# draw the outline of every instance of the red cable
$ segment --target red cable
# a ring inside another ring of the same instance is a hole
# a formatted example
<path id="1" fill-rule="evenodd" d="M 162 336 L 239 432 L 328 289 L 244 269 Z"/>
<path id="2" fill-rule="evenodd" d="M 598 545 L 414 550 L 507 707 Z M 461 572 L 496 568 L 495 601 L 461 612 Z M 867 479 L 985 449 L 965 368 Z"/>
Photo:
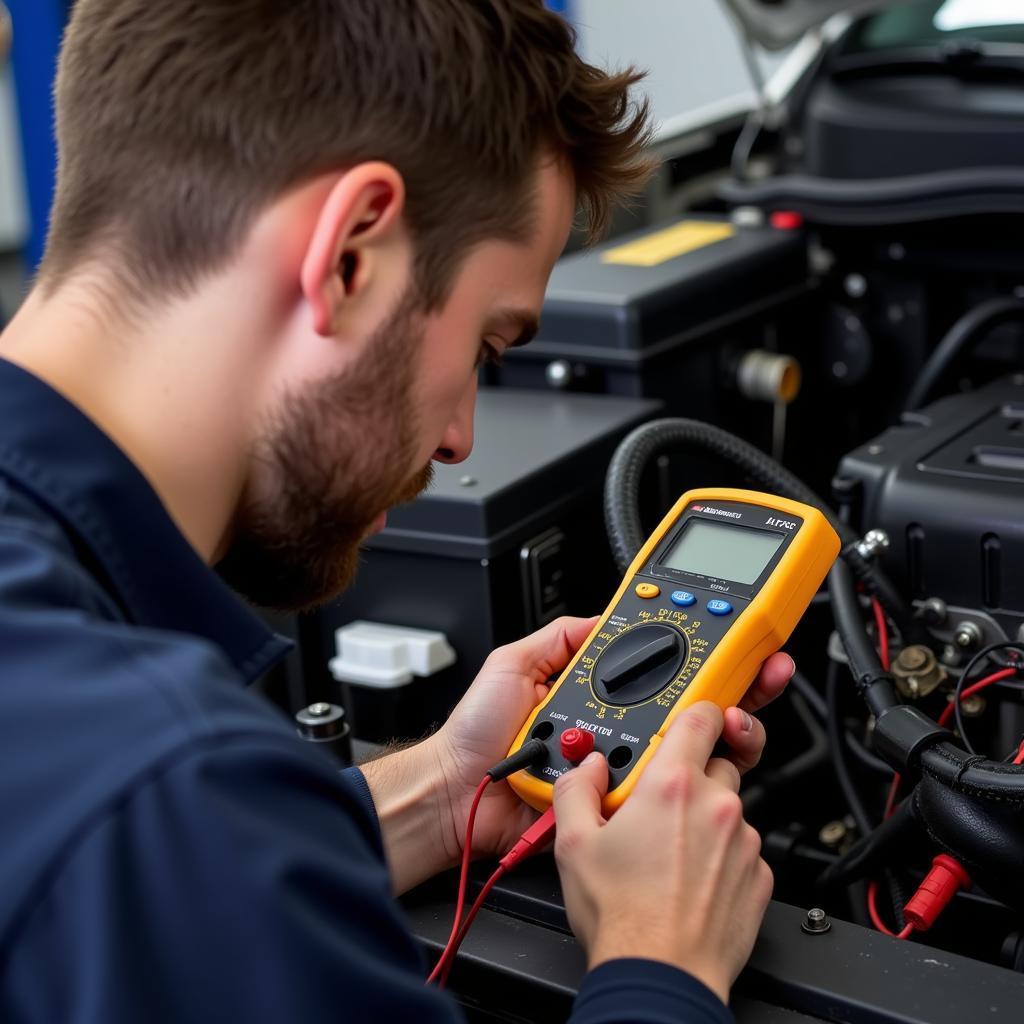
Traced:
<path id="1" fill-rule="evenodd" d="M 1002 669 L 993 673 L 963 690 L 959 697 L 961 702 L 969 696 L 1017 673 L 1017 668 L 1012 667 Z M 951 702 L 942 712 L 938 720 L 939 726 L 945 726 L 954 714 L 954 707 Z"/>
<path id="2" fill-rule="evenodd" d="M 890 671 L 890 664 L 889 641 L 886 621 L 881 604 L 876 597 L 871 597 L 871 603 L 874 614 L 878 634 L 880 658 L 885 672 Z"/>
<path id="3" fill-rule="evenodd" d="M 885 923 L 880 916 L 877 905 L 878 883 L 872 880 L 868 887 L 867 903 L 870 917 L 876 929 L 889 936 L 901 939 L 907 939 L 914 929 L 913 925 L 909 924 L 898 934 L 892 931 Z"/>
<path id="4" fill-rule="evenodd" d="M 901 776 L 897 772 L 893 777 L 890 789 L 888 794 L 884 812 L 884 818 L 887 819 L 891 816 L 895 809 L 896 803 L 896 798 L 901 782 Z"/>
<path id="5" fill-rule="evenodd" d="M 490 775 L 485 775 L 479 784 L 474 794 L 467 820 L 460 874 L 459 884 L 452 930 L 441 957 L 428 978 L 428 982 L 435 980 L 449 948 L 459 932 L 465 900 L 471 854 L 471 844 L 477 810 L 485 790 L 491 781 Z"/>
<path id="6" fill-rule="evenodd" d="M 503 874 L 511 870 L 527 857 L 543 848 L 553 837 L 555 830 L 554 807 L 549 807 L 520 837 L 500 860 L 498 866 L 478 895 L 464 921 L 460 924 L 461 910 L 464 899 L 464 887 L 460 886 L 459 902 L 456 913 L 456 925 L 434 969 L 428 979 L 428 983 L 435 980 L 443 987 L 456 957 L 459 948 L 490 891 Z M 467 838 L 464 849 L 469 850 L 472 827 L 473 808 L 467 823 Z M 475 799 L 479 797 L 484 787 L 482 782 Z M 464 851 L 464 865 L 469 863 Z"/>
<path id="7" fill-rule="evenodd" d="M 1017 753 L 1012 762 L 1015 765 L 1019 765 L 1024 764 L 1024 741 L 1022 741 Z"/>
<path id="8" fill-rule="evenodd" d="M 506 872 L 506 868 L 500 863 L 481 890 L 470 909 L 455 941 L 454 945 L 443 954 L 438 966 L 444 965 L 442 972 L 438 980 L 439 987 L 444 987 L 456 959 L 458 950 L 466 936 L 475 918 L 479 912 L 492 888 Z"/>

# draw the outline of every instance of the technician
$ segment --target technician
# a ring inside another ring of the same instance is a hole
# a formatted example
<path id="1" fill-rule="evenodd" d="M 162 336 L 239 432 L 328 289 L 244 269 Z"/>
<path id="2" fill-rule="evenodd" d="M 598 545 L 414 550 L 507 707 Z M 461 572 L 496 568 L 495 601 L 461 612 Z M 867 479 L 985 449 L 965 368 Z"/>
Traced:
<path id="1" fill-rule="evenodd" d="M 428 482 L 430 461 L 458 462 L 470 453 L 477 364 L 530 339 L 550 272 L 579 208 L 592 232 L 647 175 L 648 110 L 627 101 L 636 73 L 605 74 L 578 59 L 564 23 L 535 0 L 77 0 L 64 45 L 56 90 L 60 172 L 45 261 L 31 294 L 0 341 L 0 1019 L 13 1022 L 452 1021 L 458 1012 L 450 997 L 424 985 L 424 963 L 392 897 L 457 862 L 468 803 L 483 770 L 503 756 L 524 717 L 588 632 L 590 621 L 565 618 L 493 654 L 445 726 L 428 740 L 344 774 L 299 742 L 278 712 L 246 690 L 285 650 L 221 580 L 258 604 L 301 609 L 331 598 L 353 578 L 359 543 Z M 559 783 L 557 856 L 571 921 L 592 966 L 577 1000 L 573 1021 L 723 1021 L 729 986 L 748 955 L 772 886 L 754 831 L 741 820 L 737 772 L 759 758 L 764 729 L 743 710 L 699 705 L 679 719 L 623 810 L 606 825 L 598 812 L 607 769 L 596 757 Z M 532 818 L 503 783 L 485 798 L 476 831 L 478 856 L 505 850 Z M 780 654 L 767 663 L 746 701 L 752 711 L 782 690 L 793 663 Z M 720 734 L 733 749 L 733 761 L 710 757 Z"/>

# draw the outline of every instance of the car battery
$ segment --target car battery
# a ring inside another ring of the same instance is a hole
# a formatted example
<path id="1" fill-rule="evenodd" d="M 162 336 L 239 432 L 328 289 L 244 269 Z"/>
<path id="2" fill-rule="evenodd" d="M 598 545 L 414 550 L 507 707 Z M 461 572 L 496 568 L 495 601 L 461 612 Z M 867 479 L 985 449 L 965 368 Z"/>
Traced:
<path id="1" fill-rule="evenodd" d="M 881 529 L 889 536 L 889 547 L 881 554 L 882 564 L 903 592 L 917 599 L 936 599 L 926 611 L 929 624 L 946 630 L 959 645 L 971 650 L 985 643 L 1018 638 L 1024 613 L 1024 524 L 1024 375 L 1011 375 L 975 391 L 942 398 L 921 410 L 905 414 L 901 422 L 845 456 L 838 472 L 843 492 L 849 497 L 851 518 L 864 530 Z M 973 623 L 958 639 L 958 627 Z M 943 605 L 949 610 L 943 622 Z"/>
<path id="2" fill-rule="evenodd" d="M 809 291 L 807 241 L 798 223 L 741 225 L 722 214 L 691 215 L 673 223 L 654 226 L 562 258 L 554 268 L 544 300 L 538 336 L 528 347 L 510 352 L 500 367 L 488 367 L 489 382 L 505 386 L 570 390 L 650 397 L 664 401 L 667 414 L 693 416 L 737 429 L 737 366 L 744 352 L 759 349 L 782 350 L 807 334 L 806 330 L 785 330 L 795 318 L 793 300 Z"/>
<path id="3" fill-rule="evenodd" d="M 483 388 L 478 395 L 473 454 L 462 464 L 437 466 L 433 486 L 415 501 L 390 511 L 386 528 L 368 540 L 357 580 L 339 600 L 299 620 L 299 636 L 310 699 L 338 700 L 338 679 L 347 686 L 346 703 L 357 738 L 376 741 L 419 736 L 446 718 L 493 648 L 520 638 L 562 614 L 595 615 L 619 582 L 605 534 L 602 494 L 606 468 L 615 447 L 632 428 L 660 413 L 660 403 L 646 399 Z M 362 651 L 375 655 L 357 666 L 339 655 L 337 629 L 356 623 L 373 623 L 375 627 L 354 626 Z M 426 677 L 417 677 L 415 661 L 427 666 Z M 408 628 L 429 631 L 425 637 L 407 633 Z M 380 633 L 375 626 L 399 628 Z M 335 679 L 326 670 L 333 660 Z"/>

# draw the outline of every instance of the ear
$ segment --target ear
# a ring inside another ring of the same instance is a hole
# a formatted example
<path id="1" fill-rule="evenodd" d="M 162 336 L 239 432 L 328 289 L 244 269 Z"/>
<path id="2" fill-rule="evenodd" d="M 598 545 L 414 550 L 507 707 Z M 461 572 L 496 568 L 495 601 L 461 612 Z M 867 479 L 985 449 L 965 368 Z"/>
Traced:
<path id="1" fill-rule="evenodd" d="M 300 281 L 302 292 L 312 312 L 314 330 L 321 336 L 332 336 L 340 313 L 350 299 L 366 289 L 374 269 L 372 255 L 380 252 L 382 243 L 390 241 L 399 228 L 405 200 L 404 180 L 394 167 L 379 161 L 358 165 L 343 173 L 332 187 L 319 212 L 302 263 Z"/>

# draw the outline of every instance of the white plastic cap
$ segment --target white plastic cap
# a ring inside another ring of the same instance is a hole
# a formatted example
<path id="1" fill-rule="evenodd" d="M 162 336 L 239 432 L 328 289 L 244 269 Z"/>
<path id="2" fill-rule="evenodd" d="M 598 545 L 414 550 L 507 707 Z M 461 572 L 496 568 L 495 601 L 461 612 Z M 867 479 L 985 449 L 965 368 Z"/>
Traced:
<path id="1" fill-rule="evenodd" d="M 335 631 L 337 655 L 329 661 L 329 668 L 335 679 L 357 685 L 379 688 L 394 688 L 409 684 L 414 676 L 428 677 L 456 662 L 456 655 L 444 633 L 378 623 L 355 621 Z"/>

